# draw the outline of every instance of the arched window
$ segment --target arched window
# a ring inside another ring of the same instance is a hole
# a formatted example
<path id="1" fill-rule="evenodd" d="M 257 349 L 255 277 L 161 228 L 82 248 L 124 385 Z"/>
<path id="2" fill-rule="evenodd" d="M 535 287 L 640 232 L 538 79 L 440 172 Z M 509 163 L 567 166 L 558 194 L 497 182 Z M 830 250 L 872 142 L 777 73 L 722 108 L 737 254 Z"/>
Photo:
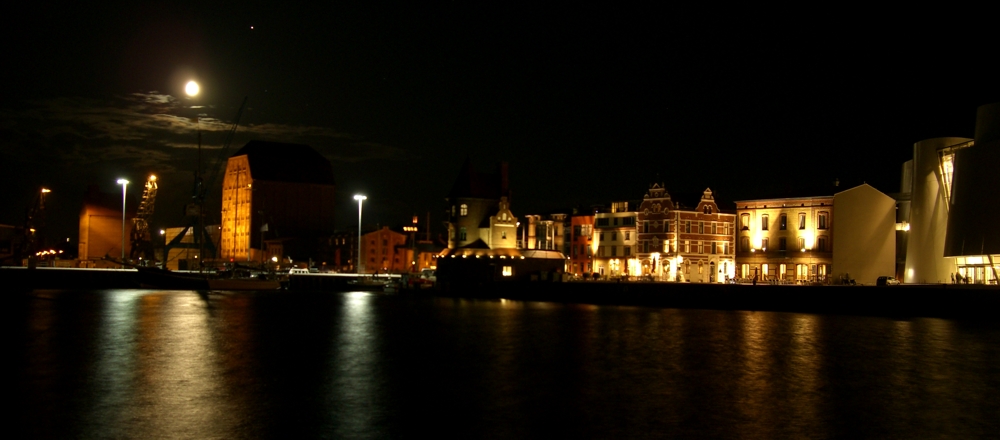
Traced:
<path id="1" fill-rule="evenodd" d="M 461 204 L 460 207 L 460 216 L 462 216 L 463 217 L 468 215 L 468 205 L 466 204 Z"/>

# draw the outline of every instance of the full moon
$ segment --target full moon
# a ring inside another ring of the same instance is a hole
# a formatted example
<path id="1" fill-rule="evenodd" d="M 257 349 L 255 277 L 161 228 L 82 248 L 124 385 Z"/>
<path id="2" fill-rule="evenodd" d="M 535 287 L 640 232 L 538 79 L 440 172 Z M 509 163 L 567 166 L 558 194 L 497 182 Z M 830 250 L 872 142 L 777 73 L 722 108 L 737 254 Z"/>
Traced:
<path id="1" fill-rule="evenodd" d="M 185 91 L 188 96 L 195 96 L 199 93 L 200 89 L 199 85 L 193 80 L 187 83 L 185 87 Z"/>

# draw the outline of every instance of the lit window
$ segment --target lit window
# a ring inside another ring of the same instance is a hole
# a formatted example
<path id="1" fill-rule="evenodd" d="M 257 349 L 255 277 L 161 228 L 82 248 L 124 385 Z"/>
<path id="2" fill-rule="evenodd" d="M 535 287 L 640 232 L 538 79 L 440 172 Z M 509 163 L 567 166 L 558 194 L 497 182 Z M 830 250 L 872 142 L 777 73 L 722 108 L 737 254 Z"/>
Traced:
<path id="1" fill-rule="evenodd" d="M 468 215 L 468 208 L 467 204 L 464 204 L 460 205 L 460 216 L 464 216 L 463 217 Z"/>
<path id="2" fill-rule="evenodd" d="M 762 238 L 762 249 L 765 250 L 768 248 L 769 243 L 769 239 L 767 238 Z"/>
<path id="3" fill-rule="evenodd" d="M 818 229 L 827 229 L 827 227 L 828 213 L 824 212 L 820 212 L 818 216 Z"/>
<path id="4" fill-rule="evenodd" d="M 500 231 L 502 232 L 502 236 L 501 238 L 505 240 L 507 239 L 506 232 L 507 231 Z"/>
<path id="5" fill-rule="evenodd" d="M 742 214 L 741 215 L 741 224 L 740 226 L 742 230 L 747 230 L 749 229 L 750 219 L 750 215 L 746 213 Z"/>
<path id="6" fill-rule="evenodd" d="M 698 225 L 698 233 L 700 234 L 704 234 L 704 222 L 699 222 Z"/>
<path id="7" fill-rule="evenodd" d="M 766 232 L 769 228 L 768 224 L 769 222 L 769 216 L 767 215 L 762 215 L 761 218 L 761 230 Z"/>
<path id="8" fill-rule="evenodd" d="M 503 266 L 502 269 L 502 276 L 508 277 L 513 275 L 513 273 L 512 266 Z"/>
<path id="9" fill-rule="evenodd" d="M 799 237 L 798 240 L 798 244 L 800 249 L 805 249 L 805 240 L 803 237 Z"/>
<path id="10" fill-rule="evenodd" d="M 799 227 L 800 231 L 805 229 L 806 221 L 806 214 L 804 213 L 799 213 L 798 217 L 799 219 Z"/>

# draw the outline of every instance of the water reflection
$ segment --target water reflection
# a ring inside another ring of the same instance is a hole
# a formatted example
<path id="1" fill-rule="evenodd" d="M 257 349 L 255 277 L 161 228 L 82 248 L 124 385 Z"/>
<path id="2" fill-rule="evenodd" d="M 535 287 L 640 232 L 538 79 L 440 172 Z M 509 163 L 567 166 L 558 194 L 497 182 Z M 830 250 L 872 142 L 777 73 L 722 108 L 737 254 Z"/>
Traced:
<path id="1" fill-rule="evenodd" d="M 24 423 L 32 437 L 400 437 L 426 431 L 461 437 L 684 437 L 736 438 L 975 437 L 997 433 L 1000 389 L 1000 326 L 929 319 L 910 320 L 756 312 L 736 312 L 391 296 L 359 292 L 340 294 L 274 293 L 208 294 L 121 290 L 92 293 L 71 292 L 32 299 L 24 305 L 24 346 L 20 381 L 27 413 Z"/>

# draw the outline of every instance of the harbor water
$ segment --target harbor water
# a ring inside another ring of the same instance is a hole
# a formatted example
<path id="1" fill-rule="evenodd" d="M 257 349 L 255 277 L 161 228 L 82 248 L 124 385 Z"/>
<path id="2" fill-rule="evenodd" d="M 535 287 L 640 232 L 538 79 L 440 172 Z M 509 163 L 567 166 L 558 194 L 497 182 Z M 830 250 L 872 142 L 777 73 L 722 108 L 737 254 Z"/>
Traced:
<path id="1" fill-rule="evenodd" d="M 422 297 L 378 293 L 220 292 L 133 290 L 61 291 L 44 290 L 12 296 L 5 310 L 15 378 L 10 419 L 25 438 L 387 438 L 427 436 L 463 438 L 648 438 L 987 438 L 1000 433 L 1000 321 L 868 317 L 766 312 L 700 310 Z"/>

